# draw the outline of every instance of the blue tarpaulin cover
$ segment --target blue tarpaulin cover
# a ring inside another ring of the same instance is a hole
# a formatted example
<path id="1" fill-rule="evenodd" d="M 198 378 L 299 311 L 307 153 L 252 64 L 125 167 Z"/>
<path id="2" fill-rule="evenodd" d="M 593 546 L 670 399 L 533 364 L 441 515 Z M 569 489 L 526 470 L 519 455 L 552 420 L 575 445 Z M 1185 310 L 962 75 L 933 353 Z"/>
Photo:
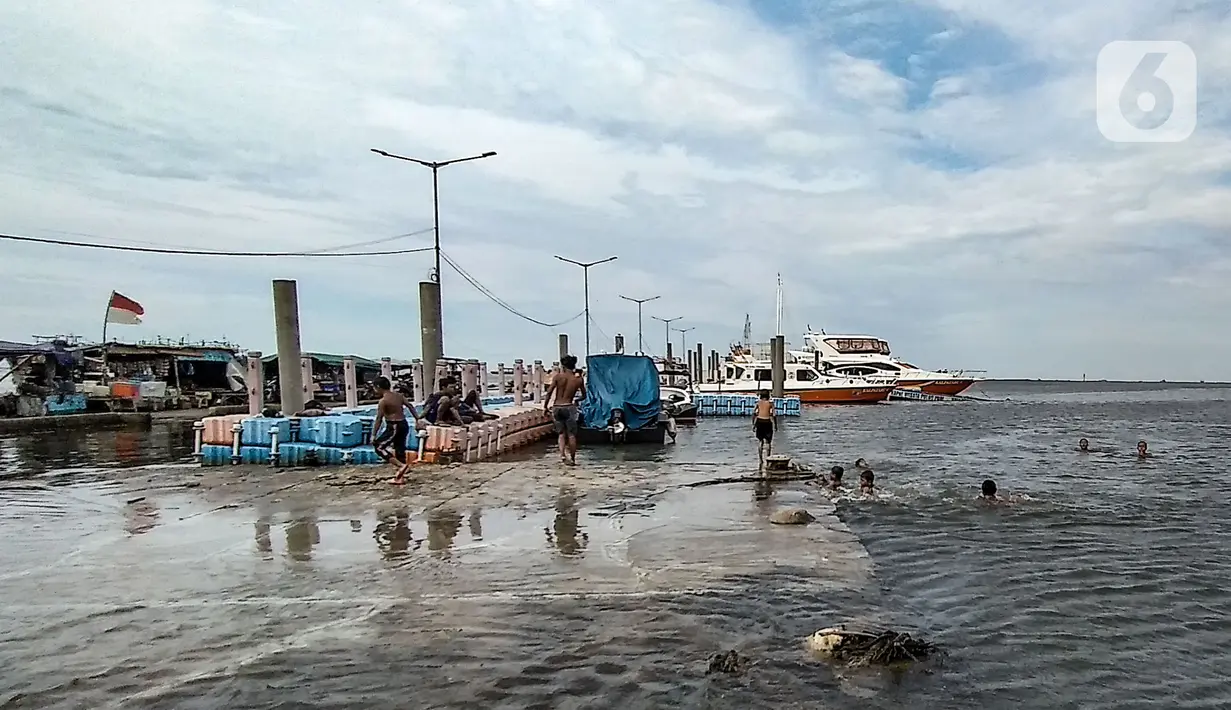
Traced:
<path id="1" fill-rule="evenodd" d="M 606 428 L 613 409 L 622 408 L 629 429 L 638 429 L 657 424 L 661 406 L 658 372 L 650 357 L 616 354 L 587 356 L 586 388 L 587 394 L 580 407 L 581 424 L 589 428 Z"/>

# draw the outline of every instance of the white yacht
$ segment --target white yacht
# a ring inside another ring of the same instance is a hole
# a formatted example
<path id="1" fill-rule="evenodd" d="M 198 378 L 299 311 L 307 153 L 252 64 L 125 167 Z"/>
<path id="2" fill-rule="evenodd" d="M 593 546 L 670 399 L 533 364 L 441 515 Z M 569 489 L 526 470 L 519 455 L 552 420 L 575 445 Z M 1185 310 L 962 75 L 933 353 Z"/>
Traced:
<path id="1" fill-rule="evenodd" d="M 821 372 L 838 376 L 896 376 L 898 388 L 918 390 L 930 394 L 952 396 L 964 391 L 980 379 L 973 371 L 925 370 L 891 356 L 889 345 L 885 340 L 870 335 L 832 335 L 809 330 L 804 336 L 805 346 L 803 351 L 790 351 L 797 358 L 811 363 Z"/>

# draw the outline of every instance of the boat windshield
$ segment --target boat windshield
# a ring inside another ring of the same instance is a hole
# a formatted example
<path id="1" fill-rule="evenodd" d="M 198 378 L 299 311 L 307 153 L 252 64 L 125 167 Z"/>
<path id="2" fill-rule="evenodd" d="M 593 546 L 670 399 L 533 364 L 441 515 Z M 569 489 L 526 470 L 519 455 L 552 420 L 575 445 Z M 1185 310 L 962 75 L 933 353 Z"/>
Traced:
<path id="1" fill-rule="evenodd" d="M 886 342 L 873 338 L 827 338 L 825 342 L 841 354 L 888 354 L 888 347 Z"/>

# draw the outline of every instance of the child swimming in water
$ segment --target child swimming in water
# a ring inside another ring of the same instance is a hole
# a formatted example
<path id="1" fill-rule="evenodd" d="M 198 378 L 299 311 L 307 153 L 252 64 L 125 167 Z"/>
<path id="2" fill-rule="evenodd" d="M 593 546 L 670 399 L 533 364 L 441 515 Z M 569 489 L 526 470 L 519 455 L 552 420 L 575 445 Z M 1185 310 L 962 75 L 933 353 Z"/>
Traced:
<path id="1" fill-rule="evenodd" d="M 865 469 L 860 474 L 860 493 L 866 495 L 875 495 L 875 477 L 874 472 L 870 469 Z"/>
<path id="2" fill-rule="evenodd" d="M 982 484 L 979 499 L 986 502 L 1000 502 L 1001 500 L 997 494 L 997 485 L 992 479 L 985 479 Z"/>
<path id="3" fill-rule="evenodd" d="M 830 490 L 841 490 L 842 477 L 844 473 L 844 469 L 841 465 L 836 465 L 831 468 L 829 482 L 828 486 Z"/>

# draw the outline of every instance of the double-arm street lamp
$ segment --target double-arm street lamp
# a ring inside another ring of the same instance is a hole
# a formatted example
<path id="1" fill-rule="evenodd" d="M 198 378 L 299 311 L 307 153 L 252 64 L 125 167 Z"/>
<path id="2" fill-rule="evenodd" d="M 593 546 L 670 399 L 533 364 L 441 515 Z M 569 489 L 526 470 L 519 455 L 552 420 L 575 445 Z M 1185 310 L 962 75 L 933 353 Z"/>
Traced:
<path id="1" fill-rule="evenodd" d="M 587 357 L 590 353 L 590 312 L 588 282 L 588 271 L 590 267 L 616 260 L 619 257 L 613 256 L 605 259 L 589 262 L 579 262 L 562 256 L 556 255 L 557 259 L 583 268 L 584 294 L 585 344 L 585 354 Z"/>

